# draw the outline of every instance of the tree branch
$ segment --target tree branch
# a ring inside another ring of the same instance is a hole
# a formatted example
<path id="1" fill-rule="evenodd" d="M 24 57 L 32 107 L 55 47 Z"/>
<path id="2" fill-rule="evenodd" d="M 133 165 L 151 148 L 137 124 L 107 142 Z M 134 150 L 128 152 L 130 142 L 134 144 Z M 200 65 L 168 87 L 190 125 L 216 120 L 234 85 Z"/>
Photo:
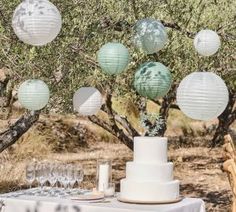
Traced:
<path id="1" fill-rule="evenodd" d="M 236 100 L 236 95 L 234 91 L 229 88 L 229 101 L 227 106 L 223 113 L 218 117 L 219 122 L 216 130 L 212 140 L 211 146 L 212 148 L 220 144 L 222 144 L 223 140 L 223 138 L 228 132 L 230 128 L 230 126 L 236 119 L 236 110 L 235 106 Z"/>
<path id="2" fill-rule="evenodd" d="M 173 22 L 169 22 L 162 20 L 160 20 L 165 27 L 168 28 L 178 31 L 182 34 L 192 39 L 194 38 L 197 33 L 198 32 L 192 32 L 185 29 L 178 24 L 179 23 Z M 112 24 L 112 22 L 101 28 L 103 29 L 107 29 L 111 27 L 116 31 L 122 31 L 127 30 L 127 26 L 128 27 L 132 28 L 134 26 L 128 22 L 124 20 L 119 20 L 121 21 L 113 22 Z M 220 36 L 226 40 L 234 40 L 236 39 L 236 35 L 234 35 L 231 33 L 226 34 L 220 31 L 217 31 L 219 36 Z M 88 62 L 93 63 L 93 61 L 89 61 L 91 60 L 87 58 L 88 60 Z M 123 24 L 125 21 L 125 25 Z M 137 20 L 139 19 L 137 18 L 136 18 Z"/>
<path id="3" fill-rule="evenodd" d="M 4 15 L 3 14 L 2 9 L 0 9 L 0 16 L 3 21 L 3 23 L 5 26 L 5 28 L 8 24 L 8 21 L 6 20 Z"/>
<path id="4" fill-rule="evenodd" d="M 196 33 L 195 32 L 191 32 L 180 27 L 177 23 L 173 22 L 167 22 L 163 20 L 160 20 L 165 27 L 169 28 L 174 29 L 180 32 L 188 37 L 193 39 Z"/>
<path id="5" fill-rule="evenodd" d="M 112 130 L 108 123 L 98 118 L 98 117 L 94 115 L 92 116 L 88 116 L 88 118 L 91 122 L 96 124 L 97 125 L 101 127 L 113 135 L 116 136 L 115 132 Z"/>
<path id="6" fill-rule="evenodd" d="M 137 131 L 131 124 L 128 120 L 126 116 L 120 116 L 120 115 L 116 113 L 115 115 L 115 119 L 120 125 L 121 123 L 121 126 L 125 128 L 125 129 L 129 134 L 131 137 L 140 136 L 140 135 Z"/>
<path id="7" fill-rule="evenodd" d="M 136 6 L 136 1 L 135 0 L 131 0 L 133 10 L 135 19 L 138 20 L 139 20 L 138 11 L 137 7 Z"/>
<path id="8" fill-rule="evenodd" d="M 6 149 L 10 146 L 14 144 L 19 138 L 31 128 L 34 123 L 38 121 L 40 112 L 38 111 L 32 114 L 28 112 L 29 113 L 24 114 L 21 118 L 8 129 L 0 134 L 0 153 Z"/>
<path id="9" fill-rule="evenodd" d="M 97 61 L 95 60 L 94 59 L 94 58 L 86 54 L 84 49 L 78 45 L 74 45 L 72 46 L 71 47 L 72 51 L 77 52 L 75 53 L 80 53 L 80 55 L 82 55 L 86 61 L 87 62 L 92 65 L 92 66 L 96 68 L 100 67 Z"/>
<path id="10" fill-rule="evenodd" d="M 176 104 L 171 104 L 169 108 L 172 109 L 180 110 L 179 106 Z M 151 100 L 152 102 L 160 106 L 161 106 L 162 102 L 161 102 L 158 100 Z"/>
<path id="11" fill-rule="evenodd" d="M 126 116 L 119 115 L 116 111 L 112 109 L 112 113 L 114 114 L 115 121 L 119 123 L 129 134 L 130 138 L 131 137 L 139 136 L 140 134 L 138 132 L 131 124 L 128 120 Z M 104 104 L 101 109 L 101 110 L 107 114 L 108 114 L 107 108 Z"/>
<path id="12" fill-rule="evenodd" d="M 124 131 L 117 126 L 115 118 L 115 114 L 113 114 L 112 105 L 112 94 L 111 87 L 110 85 L 107 91 L 106 104 L 106 106 L 107 112 L 111 126 L 111 129 L 116 133 L 116 137 L 120 139 L 127 147 L 133 150 L 133 142 L 132 138 L 128 137 L 124 132 Z"/>

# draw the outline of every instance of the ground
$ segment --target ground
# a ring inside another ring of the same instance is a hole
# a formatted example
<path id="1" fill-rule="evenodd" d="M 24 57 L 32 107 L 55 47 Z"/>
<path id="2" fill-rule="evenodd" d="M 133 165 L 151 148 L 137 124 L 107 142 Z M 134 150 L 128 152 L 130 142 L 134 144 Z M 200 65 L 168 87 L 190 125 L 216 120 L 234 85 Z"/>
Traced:
<path id="1" fill-rule="evenodd" d="M 35 126 L 15 145 L 1 155 L 2 166 L 1 167 L 1 173 L 0 192 L 4 192 L 27 187 L 24 175 L 24 169 L 26 164 L 34 158 L 40 161 L 44 160 L 51 161 L 60 161 L 66 163 L 78 163 L 83 164 L 85 175 L 82 187 L 87 188 L 93 188 L 95 185 L 96 163 L 97 159 L 106 157 L 113 160 L 113 178 L 116 184 L 117 192 L 119 189 L 119 180 L 125 177 L 125 162 L 132 160 L 132 151 L 115 139 L 107 134 L 101 133 L 101 129 L 96 129 L 98 136 L 94 136 L 90 129 L 95 127 L 91 125 L 84 120 L 72 124 L 65 119 L 57 118 L 50 118 L 50 122 L 46 117 L 40 119 L 40 122 Z M 222 172 L 221 168 L 223 161 L 221 147 L 211 149 L 208 147 L 210 142 L 208 137 L 182 137 L 169 135 L 169 160 L 174 162 L 175 168 L 174 172 L 175 178 L 181 180 L 181 195 L 185 197 L 193 197 L 202 198 L 205 202 L 207 207 L 207 211 L 229 211 L 232 195 L 226 174 Z M 85 124 L 84 132 L 88 136 L 78 135 L 76 130 L 79 122 L 82 129 Z"/>

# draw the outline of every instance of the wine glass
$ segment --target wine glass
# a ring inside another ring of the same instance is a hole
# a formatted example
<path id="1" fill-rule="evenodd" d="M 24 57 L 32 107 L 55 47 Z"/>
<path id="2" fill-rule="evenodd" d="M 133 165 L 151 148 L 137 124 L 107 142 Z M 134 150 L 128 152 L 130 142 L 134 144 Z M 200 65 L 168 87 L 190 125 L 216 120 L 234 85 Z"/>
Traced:
<path id="1" fill-rule="evenodd" d="M 67 191 L 69 183 L 69 179 L 68 175 L 69 173 L 68 168 L 69 166 L 68 165 L 64 165 L 62 169 L 62 183 L 65 197 L 67 195 Z"/>
<path id="2" fill-rule="evenodd" d="M 33 163 L 29 163 L 31 164 L 27 164 L 26 167 L 26 179 L 30 187 L 31 190 L 32 186 L 32 185 L 35 179 L 35 164 Z"/>
<path id="3" fill-rule="evenodd" d="M 75 168 L 75 177 L 77 184 L 78 182 L 78 188 L 80 186 L 81 182 L 82 182 L 84 177 L 84 173 L 83 169 L 81 165 L 77 165 Z"/>
<path id="4" fill-rule="evenodd" d="M 63 178 L 63 165 L 58 165 L 57 172 L 57 180 L 59 181 L 56 181 L 60 184 L 60 188 L 64 187 L 63 186 L 62 184 Z"/>
<path id="5" fill-rule="evenodd" d="M 37 174 L 37 178 L 40 185 L 41 191 L 40 193 L 41 195 L 44 194 L 44 190 L 43 187 L 47 180 L 46 175 L 47 175 L 46 173 L 47 169 L 46 168 L 46 164 L 43 163 L 38 165 Z"/>
<path id="6" fill-rule="evenodd" d="M 76 182 L 75 167 L 74 165 L 68 165 L 68 166 L 67 170 L 68 169 L 67 173 L 68 179 L 68 186 L 69 190 L 68 193 L 71 193 Z"/>
<path id="7" fill-rule="evenodd" d="M 50 163 L 49 166 L 48 180 L 51 188 L 51 190 L 50 194 L 54 195 L 55 194 L 53 190 L 53 188 L 57 182 L 57 165 L 52 163 Z"/>
<path id="8" fill-rule="evenodd" d="M 65 194 L 66 188 L 68 184 L 67 183 L 68 179 L 67 178 L 66 169 L 66 165 L 61 164 L 61 165 L 58 166 L 57 171 L 57 179 L 59 184 L 60 182 L 60 187 L 62 190 L 60 192 L 60 196 L 66 195 Z"/>

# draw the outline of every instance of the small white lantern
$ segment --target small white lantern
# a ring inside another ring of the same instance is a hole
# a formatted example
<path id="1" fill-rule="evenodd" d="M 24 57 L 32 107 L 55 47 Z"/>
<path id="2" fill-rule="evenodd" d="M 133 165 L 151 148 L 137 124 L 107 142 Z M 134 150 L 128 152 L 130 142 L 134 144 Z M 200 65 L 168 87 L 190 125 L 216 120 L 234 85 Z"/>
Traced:
<path id="1" fill-rule="evenodd" d="M 218 35 L 215 31 L 210 30 L 206 29 L 208 30 L 202 30 L 195 36 L 194 41 L 194 46 L 196 50 L 200 55 L 205 56 L 209 56 L 213 55 L 217 52 L 220 47 L 221 44 L 220 39 Z"/>
<path id="2" fill-rule="evenodd" d="M 211 72 L 194 72 L 189 75 L 182 80 L 177 90 L 177 103 L 180 108 L 182 112 L 192 119 L 203 120 L 207 121 L 218 117 L 225 109 L 228 103 L 229 99 L 229 95 L 227 87 L 223 80 L 217 75 Z"/>
<path id="3" fill-rule="evenodd" d="M 56 6 L 47 0 L 25 0 L 19 4 L 14 13 L 12 21 L 12 25 L 15 33 L 21 41 L 25 42 L 24 43 L 36 46 L 41 46 L 46 44 L 54 40 L 57 36 L 61 30 L 62 22 L 60 13 L 56 7 Z"/>
<path id="4" fill-rule="evenodd" d="M 96 88 L 92 87 L 83 87 L 78 90 L 75 93 L 73 97 L 73 104 L 74 110 L 78 112 L 79 114 L 87 116 L 96 114 L 100 109 L 102 105 L 102 96 L 101 94 Z"/>
<path id="5" fill-rule="evenodd" d="M 45 107 L 49 101 L 50 93 L 49 89 L 46 83 L 41 80 L 33 79 L 32 80 L 28 80 L 22 83 L 19 88 L 18 93 L 18 99 L 21 104 L 21 105 L 27 109 L 34 111 L 39 110 Z"/>

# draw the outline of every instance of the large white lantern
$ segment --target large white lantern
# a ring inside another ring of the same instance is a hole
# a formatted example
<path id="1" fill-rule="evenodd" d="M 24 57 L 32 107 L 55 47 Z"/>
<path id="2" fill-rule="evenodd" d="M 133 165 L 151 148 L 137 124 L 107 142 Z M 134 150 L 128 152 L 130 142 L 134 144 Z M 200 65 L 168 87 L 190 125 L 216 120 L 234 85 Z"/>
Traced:
<path id="1" fill-rule="evenodd" d="M 168 40 L 168 36 L 165 28 L 161 22 L 157 20 L 148 18 L 141 20 L 137 22 L 134 28 L 134 38 L 133 38 L 135 46 L 142 50 L 145 54 L 151 54 L 155 53 L 159 51 L 164 47 Z"/>
<path id="2" fill-rule="evenodd" d="M 21 104 L 21 105 L 27 109 L 34 111 L 39 110 L 45 107 L 49 101 L 50 93 L 49 89 L 46 83 L 41 80 L 33 79 L 32 80 L 28 80 L 22 83 L 19 88 L 18 93 L 18 99 Z"/>
<path id="3" fill-rule="evenodd" d="M 194 72 L 189 75 L 183 79 L 179 86 L 177 90 L 177 103 L 180 108 L 182 112 L 192 119 L 203 120 L 208 121 L 206 120 L 211 120 L 218 117 L 225 109 L 228 103 L 229 95 L 227 87 L 223 80 L 217 75 L 211 72 Z"/>
<path id="4" fill-rule="evenodd" d="M 102 105 L 102 96 L 101 94 L 96 88 L 92 87 L 83 87 L 78 90 L 75 93 L 73 97 L 73 106 L 74 110 L 78 112 L 79 114 L 87 116 L 96 114 L 100 109 Z"/>
<path id="5" fill-rule="evenodd" d="M 200 55 L 205 56 L 210 56 L 216 53 L 220 47 L 221 44 L 220 39 L 218 35 L 215 31 L 210 30 L 206 29 L 208 30 L 202 30 L 195 36 L 194 41 L 194 46 L 196 50 Z"/>
<path id="6" fill-rule="evenodd" d="M 57 36 L 61 30 L 62 22 L 60 13 L 54 4 L 53 4 L 47 0 L 25 0 L 19 4 L 14 13 L 12 21 L 12 25 L 15 33 L 21 41 L 25 42 L 24 43 L 36 46 L 41 46 L 46 44 L 54 40 Z"/>

